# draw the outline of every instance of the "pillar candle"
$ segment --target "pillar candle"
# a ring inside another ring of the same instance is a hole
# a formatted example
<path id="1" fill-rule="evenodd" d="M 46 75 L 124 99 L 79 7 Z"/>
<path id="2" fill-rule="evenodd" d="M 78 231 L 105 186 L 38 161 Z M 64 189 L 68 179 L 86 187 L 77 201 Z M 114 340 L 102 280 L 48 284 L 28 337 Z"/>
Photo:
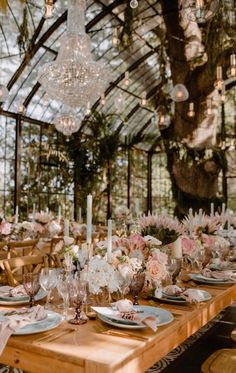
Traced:
<path id="1" fill-rule="evenodd" d="M 69 221 L 70 220 L 66 219 L 64 221 L 64 236 L 69 237 Z"/>
<path id="2" fill-rule="evenodd" d="M 214 203 L 211 203 L 210 206 L 210 216 L 213 217 L 214 215 Z"/>
<path id="3" fill-rule="evenodd" d="M 87 240 L 87 244 L 91 244 L 92 242 L 92 196 L 91 194 L 87 196 Z"/>
<path id="4" fill-rule="evenodd" d="M 107 249 L 107 259 L 108 263 L 111 263 L 112 253 L 112 221 L 110 218 L 108 221 L 108 232 Z"/>
<path id="5" fill-rule="evenodd" d="M 18 222 L 19 214 L 19 210 L 18 206 L 16 206 L 15 213 L 15 224 L 19 223 Z"/>
<path id="6" fill-rule="evenodd" d="M 191 207 L 189 210 L 189 232 L 190 238 L 192 238 L 193 228 L 193 211 Z"/>
<path id="7" fill-rule="evenodd" d="M 35 218 L 36 212 L 35 203 L 33 203 L 33 209 L 32 218 L 33 222 L 35 222 Z"/>
<path id="8" fill-rule="evenodd" d="M 59 224 L 61 220 L 61 207 L 59 204 L 58 211 L 58 215 L 57 218 Z"/>

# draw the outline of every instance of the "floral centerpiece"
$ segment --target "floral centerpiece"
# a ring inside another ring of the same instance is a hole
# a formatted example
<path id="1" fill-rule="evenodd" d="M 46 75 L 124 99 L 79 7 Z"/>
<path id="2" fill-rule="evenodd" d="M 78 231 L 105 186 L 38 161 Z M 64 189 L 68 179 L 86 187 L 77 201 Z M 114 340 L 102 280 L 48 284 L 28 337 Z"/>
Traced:
<path id="1" fill-rule="evenodd" d="M 7 222 L 1 218 L 0 219 L 0 241 L 8 241 L 10 239 L 11 231 L 11 224 Z"/>

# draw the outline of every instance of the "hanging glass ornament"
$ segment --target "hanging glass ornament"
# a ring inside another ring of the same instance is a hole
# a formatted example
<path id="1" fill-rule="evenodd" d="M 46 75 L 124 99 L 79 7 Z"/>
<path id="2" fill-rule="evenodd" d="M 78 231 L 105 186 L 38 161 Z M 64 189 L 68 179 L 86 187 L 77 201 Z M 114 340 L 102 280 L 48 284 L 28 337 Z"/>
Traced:
<path id="1" fill-rule="evenodd" d="M 178 102 L 182 102 L 187 100 L 189 96 L 189 95 L 188 91 L 184 84 L 179 83 L 174 86 L 170 94 L 171 97 L 173 101 Z"/>
<path id="2" fill-rule="evenodd" d="M 230 66 L 227 71 L 227 75 L 230 79 L 231 78 L 236 76 L 236 56 L 235 54 L 231 54 L 230 57 Z"/>

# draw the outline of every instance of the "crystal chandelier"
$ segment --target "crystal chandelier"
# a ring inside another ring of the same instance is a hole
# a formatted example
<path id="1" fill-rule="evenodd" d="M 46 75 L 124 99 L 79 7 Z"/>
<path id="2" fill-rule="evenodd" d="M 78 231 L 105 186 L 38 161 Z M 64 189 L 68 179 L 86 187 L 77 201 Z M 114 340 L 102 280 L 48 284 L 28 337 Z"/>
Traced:
<path id="1" fill-rule="evenodd" d="M 58 131 L 63 133 L 66 136 L 71 136 L 73 132 L 74 133 L 77 132 L 80 126 L 82 120 L 82 116 L 77 115 L 77 116 L 73 113 L 71 113 L 67 110 L 63 111 L 65 112 L 59 114 L 56 118 L 55 123 L 55 127 Z"/>
<path id="2" fill-rule="evenodd" d="M 52 98 L 60 101 L 70 107 L 86 107 L 88 102 L 93 103 L 98 96 L 101 96 L 111 77 L 110 71 L 102 63 L 94 61 L 90 49 L 90 40 L 85 31 L 85 22 L 84 18 L 85 6 L 85 0 L 70 0 L 68 9 L 67 30 L 65 34 L 61 39 L 61 43 L 58 55 L 55 61 L 45 64 L 39 72 L 38 79 L 48 95 Z"/>

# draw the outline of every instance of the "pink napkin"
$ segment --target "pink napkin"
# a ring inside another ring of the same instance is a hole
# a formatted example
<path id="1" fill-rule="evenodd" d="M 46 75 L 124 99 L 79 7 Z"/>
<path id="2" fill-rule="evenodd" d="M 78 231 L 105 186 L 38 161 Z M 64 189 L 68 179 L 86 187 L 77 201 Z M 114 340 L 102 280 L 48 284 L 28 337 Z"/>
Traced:
<path id="1" fill-rule="evenodd" d="M 142 323 L 146 325 L 152 329 L 154 331 L 158 330 L 157 329 L 157 324 L 159 323 L 159 319 L 157 317 L 153 316 L 142 316 L 136 312 L 133 308 L 133 305 L 131 301 L 127 299 L 123 299 L 125 300 L 120 300 L 113 304 L 118 311 L 121 318 L 134 321 L 140 324 Z"/>
<path id="2" fill-rule="evenodd" d="M 207 268 L 202 271 L 202 274 L 207 277 L 221 280 L 229 280 L 236 281 L 236 274 L 232 271 L 228 270 L 222 271 L 213 271 Z"/>
<path id="3" fill-rule="evenodd" d="M 186 289 L 181 295 L 181 297 L 185 298 L 186 301 L 190 303 L 195 303 L 200 302 L 205 300 L 204 296 L 202 291 L 197 289 Z"/>
<path id="4" fill-rule="evenodd" d="M 18 309 L 15 311 L 11 311 L 7 312 L 4 316 L 4 320 L 0 321 L 0 355 L 1 355 L 5 347 L 10 336 L 19 328 L 34 322 L 42 320 L 47 317 L 47 313 L 42 306 L 38 305 L 31 308 L 26 308 Z"/>
<path id="5" fill-rule="evenodd" d="M 27 294 L 25 290 L 23 285 L 20 285 L 15 287 L 5 286 L 1 287 L 0 298 L 1 296 L 12 297 L 27 296 Z"/>

